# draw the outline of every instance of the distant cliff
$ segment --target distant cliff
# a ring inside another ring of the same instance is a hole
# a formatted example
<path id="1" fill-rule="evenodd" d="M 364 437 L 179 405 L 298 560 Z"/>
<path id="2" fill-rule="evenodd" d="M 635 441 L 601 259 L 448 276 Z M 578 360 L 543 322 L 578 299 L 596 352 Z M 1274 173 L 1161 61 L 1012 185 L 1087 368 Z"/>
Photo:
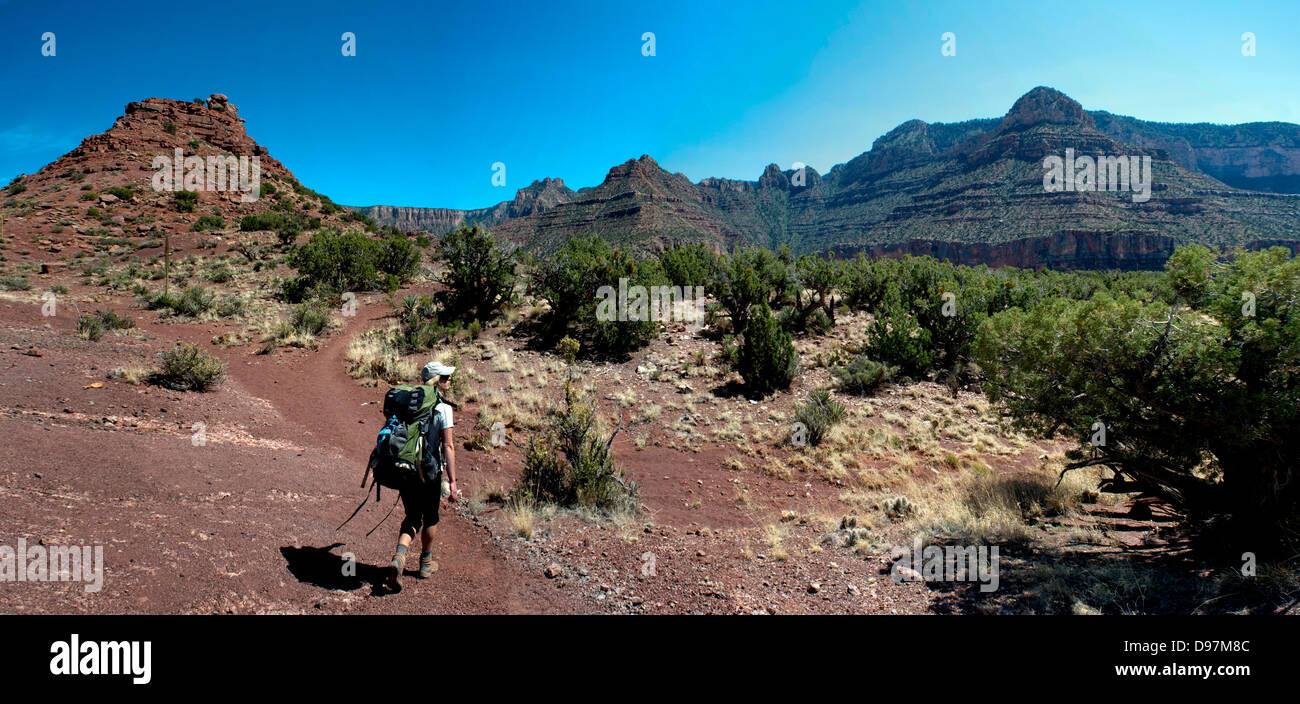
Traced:
<path id="1" fill-rule="evenodd" d="M 703 241 L 720 250 L 746 245 L 790 246 L 797 252 L 925 253 L 965 262 L 1065 268 L 1147 268 L 1161 266 L 1175 244 L 1190 242 L 1229 248 L 1265 241 L 1286 243 L 1300 237 L 1300 125 L 1259 122 L 1235 126 L 1163 124 L 1088 110 L 1058 90 L 1040 86 L 1021 96 L 1003 117 L 948 124 L 909 120 L 876 140 L 870 150 L 825 172 L 768 165 L 755 181 L 707 178 L 695 184 L 682 174 L 668 172 L 647 154 L 612 167 L 599 185 L 573 192 L 557 180 L 537 182 L 495 207 L 471 211 L 377 207 L 363 210 L 382 223 L 440 234 L 469 219 L 490 226 L 496 234 L 544 256 L 577 234 L 596 233 L 621 246 L 655 249 L 670 241 Z M 1053 191 L 1044 186 L 1044 158 L 1069 154 L 1088 159 L 1111 155 L 1147 164 L 1145 196 L 1134 197 L 1139 173 L 1118 189 L 1071 188 Z"/>

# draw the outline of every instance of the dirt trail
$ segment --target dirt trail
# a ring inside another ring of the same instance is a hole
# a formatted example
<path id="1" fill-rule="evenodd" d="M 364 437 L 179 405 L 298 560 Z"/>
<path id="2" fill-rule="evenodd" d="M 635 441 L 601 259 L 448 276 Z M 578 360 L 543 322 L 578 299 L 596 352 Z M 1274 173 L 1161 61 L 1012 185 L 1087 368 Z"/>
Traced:
<path id="1" fill-rule="evenodd" d="M 401 594 L 374 589 L 395 543 L 402 507 L 370 538 L 363 538 L 397 498 L 389 491 L 382 506 L 372 501 L 341 533 L 334 530 L 365 493 L 359 486 L 361 469 L 379 423 L 380 389 L 362 387 L 345 374 L 344 358 L 352 337 L 378 323 L 382 305 L 364 305 L 318 350 L 256 355 L 250 347 L 212 348 L 212 326 L 159 324 L 152 315 L 131 311 L 150 340 L 110 337 L 91 344 L 70 333 L 70 321 L 42 319 L 37 306 L 0 301 L 3 405 L 0 432 L 0 543 L 104 545 L 104 589 L 88 594 L 79 583 L 27 583 L 0 593 L 0 611 L 123 613 L 297 612 L 546 613 L 580 611 L 575 598 L 498 550 L 488 533 L 445 505 L 435 552 L 441 569 L 430 581 L 417 580 L 409 570 Z M 226 361 L 230 376 L 216 394 L 181 393 L 112 381 L 92 386 L 125 358 L 147 359 L 179 338 L 207 346 Z M 207 424 L 210 443 L 196 447 L 189 432 L 196 420 Z M 355 554 L 356 572 L 345 574 L 343 554 Z M 469 477 L 476 469 L 463 463 L 460 476 Z"/>

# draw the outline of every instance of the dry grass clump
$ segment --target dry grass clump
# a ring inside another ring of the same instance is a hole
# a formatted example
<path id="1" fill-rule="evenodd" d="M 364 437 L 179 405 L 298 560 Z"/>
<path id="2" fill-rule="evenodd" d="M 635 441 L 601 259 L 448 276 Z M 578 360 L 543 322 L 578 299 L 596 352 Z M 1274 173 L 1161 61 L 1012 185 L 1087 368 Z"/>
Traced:
<path id="1" fill-rule="evenodd" d="M 132 364 L 116 368 L 107 374 L 107 379 L 120 379 L 131 385 L 139 385 L 145 382 L 153 371 L 139 364 Z"/>
<path id="2" fill-rule="evenodd" d="M 538 512 L 535 505 L 530 501 L 520 498 L 512 498 L 507 502 L 505 510 L 510 522 L 512 535 L 528 540 L 533 538 L 538 517 Z"/>
<path id="3" fill-rule="evenodd" d="M 973 470 L 956 477 L 946 477 L 923 486 L 914 484 L 905 494 L 915 506 L 909 520 L 913 528 L 926 534 L 967 544 L 1024 543 L 1039 534 L 1035 524 L 1046 518 L 1059 518 L 1076 514 L 1083 499 L 1095 499 L 1097 475 L 1084 473 L 1058 481 L 1056 474 L 1043 468 L 1034 473 L 1013 476 L 999 475 L 987 471 Z"/>
<path id="4" fill-rule="evenodd" d="M 401 353 L 398 341 L 400 330 L 395 326 L 385 329 L 374 329 L 357 336 L 350 345 L 346 357 L 348 365 L 347 373 L 354 378 L 373 381 L 382 381 L 395 384 L 409 381 L 416 377 L 417 367 L 415 362 L 405 359 Z"/>
<path id="5" fill-rule="evenodd" d="M 767 557 L 776 561 L 786 561 L 791 556 L 783 544 L 787 534 L 787 527 L 778 523 L 769 523 L 763 527 L 763 539 L 767 547 Z"/>

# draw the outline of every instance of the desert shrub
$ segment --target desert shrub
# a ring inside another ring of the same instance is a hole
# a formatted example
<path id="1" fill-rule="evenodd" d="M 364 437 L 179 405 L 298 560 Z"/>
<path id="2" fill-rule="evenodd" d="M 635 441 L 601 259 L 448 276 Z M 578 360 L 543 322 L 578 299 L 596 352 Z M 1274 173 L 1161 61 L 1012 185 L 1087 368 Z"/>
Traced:
<path id="1" fill-rule="evenodd" d="M 106 193 L 113 195 L 122 200 L 127 201 L 133 200 L 135 196 L 135 192 L 132 188 L 116 186 L 117 187 L 111 187 L 105 190 Z"/>
<path id="2" fill-rule="evenodd" d="M 194 213 L 199 197 L 198 191 L 181 190 L 174 193 L 174 205 L 178 212 L 187 213 Z"/>
<path id="3" fill-rule="evenodd" d="M 792 307 L 791 322 L 795 329 L 805 329 L 818 334 L 825 333 L 834 327 L 837 303 L 836 292 L 843 286 L 846 279 L 844 266 L 831 253 L 824 256 L 805 255 L 799 258 L 795 268 L 794 303 Z"/>
<path id="4" fill-rule="evenodd" d="M 218 383 L 225 375 L 224 364 L 217 358 L 193 344 L 177 344 L 173 349 L 162 354 L 162 365 L 152 380 L 159 385 L 175 390 L 205 391 Z"/>
<path id="5" fill-rule="evenodd" d="M 213 215 L 203 215 L 195 221 L 191 229 L 196 232 L 219 230 L 225 227 L 225 221 L 221 216 Z"/>
<path id="6" fill-rule="evenodd" d="M 1191 297 L 1191 306 L 1103 290 L 1087 301 L 1053 297 L 1027 310 L 1013 309 L 994 315 L 980 332 L 974 348 L 987 376 L 985 391 L 1021 428 L 1049 438 L 1059 432 L 1078 442 L 1067 468 L 1105 465 L 1117 474 L 1102 490 L 1141 490 L 1165 500 L 1194 518 L 1221 519 L 1251 539 L 1257 553 L 1286 537 L 1300 507 L 1300 484 L 1287 480 L 1300 460 L 1300 301 L 1300 261 L 1281 248 L 1238 254 L 1227 263 L 1198 250 L 1177 252 L 1166 274 L 1175 280 L 1169 286 Z"/>
<path id="7" fill-rule="evenodd" d="M 736 362 L 737 370 L 745 381 L 746 388 L 754 395 L 762 395 L 774 390 L 788 388 L 797 371 L 797 358 L 791 336 L 780 327 L 766 304 L 760 304 L 756 310 L 750 314 L 747 328 L 737 354 Z"/>
<path id="8" fill-rule="evenodd" d="M 545 427 L 530 437 L 525 448 L 524 464 L 519 482 L 514 490 L 516 499 L 530 503 L 550 503 L 565 507 L 592 509 L 605 515 L 632 514 L 639 512 L 637 484 L 624 480 L 625 472 L 616 465 L 610 446 L 619 429 L 606 436 L 602 430 L 593 394 L 580 393 L 571 377 L 566 383 L 564 406 L 550 409 Z"/>
<path id="9" fill-rule="evenodd" d="M 216 262 L 208 267 L 205 276 L 208 280 L 214 283 L 224 283 L 228 282 L 234 278 L 234 271 L 228 263 L 224 262 Z"/>
<path id="10" fill-rule="evenodd" d="M 331 317 L 329 308 L 319 301 L 311 301 L 299 305 L 294 308 L 291 316 L 290 323 L 295 331 L 312 336 L 318 336 L 328 329 L 331 323 Z"/>
<path id="11" fill-rule="evenodd" d="M 208 290 L 201 287 L 189 287 L 179 295 L 159 293 L 146 301 L 146 307 L 150 310 L 165 310 L 175 315 L 181 316 L 196 317 L 213 309 L 216 304 L 213 296 Z"/>
<path id="12" fill-rule="evenodd" d="M 9 186 L 7 192 L 8 196 L 15 196 L 27 190 L 27 185 L 20 183 L 16 183 Z"/>
<path id="13" fill-rule="evenodd" d="M 84 314 L 79 316 L 77 326 L 78 334 L 88 340 L 95 341 L 101 338 L 106 331 L 113 330 L 121 330 L 133 328 L 135 324 L 134 319 L 122 317 L 111 311 L 97 311 L 92 314 Z"/>
<path id="14" fill-rule="evenodd" d="M 292 244 L 303 231 L 314 226 L 319 227 L 319 220 L 313 221 L 298 213 L 290 213 L 274 211 L 269 211 L 262 213 L 249 215 L 241 217 L 240 226 L 241 231 L 275 231 L 278 241 L 283 245 Z"/>
<path id="15" fill-rule="evenodd" d="M 419 273 L 422 259 L 421 254 L 410 240 L 399 233 L 395 234 L 391 232 L 378 242 L 376 266 L 377 270 L 399 283 L 404 283 L 410 281 Z"/>
<path id="16" fill-rule="evenodd" d="M 722 257 L 706 290 L 715 297 L 731 318 L 732 331 L 737 334 L 744 334 L 753 306 L 764 305 L 775 310 L 792 297 L 794 285 L 794 277 L 788 256 L 782 256 L 764 248 L 752 247 L 739 250 L 733 254 Z"/>
<path id="17" fill-rule="evenodd" d="M 929 331 L 921 327 L 898 301 L 888 301 L 879 308 L 876 316 L 868 330 L 867 354 L 872 358 L 899 368 L 902 373 L 915 377 L 923 376 L 934 365 L 935 353 L 931 345 Z"/>
<path id="18" fill-rule="evenodd" d="M 460 329 L 459 320 L 444 325 L 437 301 L 432 295 L 405 296 L 398 311 L 399 329 L 399 348 L 406 354 L 429 351 L 439 344 L 453 339 Z"/>
<path id="19" fill-rule="evenodd" d="M 897 368 L 872 360 L 866 355 L 857 355 L 844 366 L 835 368 L 832 372 L 839 384 L 840 389 L 848 393 L 860 395 L 868 395 L 874 392 L 881 384 L 891 380 Z"/>
<path id="20" fill-rule="evenodd" d="M 0 278 L 0 287 L 7 291 L 24 291 L 29 290 L 33 287 L 25 274 L 11 273 Z"/>
<path id="21" fill-rule="evenodd" d="M 170 121 L 164 121 L 163 125 L 163 129 L 169 134 L 174 135 L 177 133 L 177 125 Z"/>
<path id="22" fill-rule="evenodd" d="M 215 313 L 218 317 L 223 318 L 231 317 L 239 314 L 243 312 L 245 308 L 245 299 L 237 294 L 231 293 L 223 296 L 215 305 Z"/>
<path id="23" fill-rule="evenodd" d="M 622 317 L 615 300 L 622 279 L 626 281 L 626 287 L 661 285 L 664 281 L 657 267 L 640 262 L 627 253 L 615 249 L 600 236 L 572 237 L 561 251 L 537 265 L 529 285 L 529 292 L 546 301 L 550 309 L 541 322 L 538 333 L 546 343 L 570 334 L 587 349 L 598 353 L 624 354 L 644 346 L 660 331 L 660 322 L 651 319 L 649 301 L 628 301 Z"/>
<path id="24" fill-rule="evenodd" d="M 85 202 L 88 201 L 94 201 L 98 199 L 98 194 L 94 192 L 88 192 L 80 194 L 79 201 Z M 82 189 L 89 188 L 89 184 L 87 184 Z"/>
<path id="25" fill-rule="evenodd" d="M 844 406 L 835 400 L 826 389 L 819 389 L 812 392 L 804 403 L 796 405 L 794 409 L 794 419 L 805 427 L 807 435 L 807 443 L 812 446 L 818 446 L 836 425 L 842 421 L 845 413 Z"/>
<path id="26" fill-rule="evenodd" d="M 431 257 L 446 267 L 441 279 L 446 288 L 435 295 L 443 307 L 444 314 L 451 318 L 466 320 L 487 321 L 495 317 L 501 307 L 512 299 L 516 278 L 515 274 L 516 260 L 514 253 L 499 245 L 488 232 L 477 225 L 463 226 L 441 238 Z"/>
<path id="27" fill-rule="evenodd" d="M 844 301 L 851 309 L 872 311 L 882 302 L 890 286 L 892 267 L 890 260 L 876 260 L 868 259 L 862 254 L 853 260 L 845 263 L 843 285 Z"/>
<path id="28" fill-rule="evenodd" d="M 703 243 L 687 244 L 671 244 L 658 254 L 658 261 L 661 269 L 671 284 L 684 287 L 706 286 L 712 278 L 718 265 L 718 256 Z"/>
<path id="29" fill-rule="evenodd" d="M 326 230 L 314 234 L 309 242 L 295 250 L 289 257 L 289 264 L 298 270 L 299 276 L 285 284 L 284 294 L 290 301 L 300 301 L 313 296 L 377 290 L 394 291 L 404 282 L 410 280 L 418 270 L 419 254 L 405 238 L 392 238 L 377 240 L 355 232 L 340 232 L 336 230 Z"/>

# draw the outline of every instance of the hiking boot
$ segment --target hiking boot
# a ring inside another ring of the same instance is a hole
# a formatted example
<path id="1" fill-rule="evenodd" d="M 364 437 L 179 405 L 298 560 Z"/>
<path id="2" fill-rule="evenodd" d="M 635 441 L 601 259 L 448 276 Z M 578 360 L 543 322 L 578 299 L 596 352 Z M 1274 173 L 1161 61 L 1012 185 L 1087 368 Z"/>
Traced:
<path id="1" fill-rule="evenodd" d="M 391 591 L 396 592 L 401 590 L 400 579 L 404 569 L 404 557 L 399 555 L 394 557 L 387 571 L 386 580 L 386 585 Z"/>
<path id="2" fill-rule="evenodd" d="M 432 554 L 425 556 L 421 556 L 420 563 L 419 576 L 422 580 L 430 578 L 432 574 L 438 570 L 439 566 L 437 562 L 433 560 Z"/>

